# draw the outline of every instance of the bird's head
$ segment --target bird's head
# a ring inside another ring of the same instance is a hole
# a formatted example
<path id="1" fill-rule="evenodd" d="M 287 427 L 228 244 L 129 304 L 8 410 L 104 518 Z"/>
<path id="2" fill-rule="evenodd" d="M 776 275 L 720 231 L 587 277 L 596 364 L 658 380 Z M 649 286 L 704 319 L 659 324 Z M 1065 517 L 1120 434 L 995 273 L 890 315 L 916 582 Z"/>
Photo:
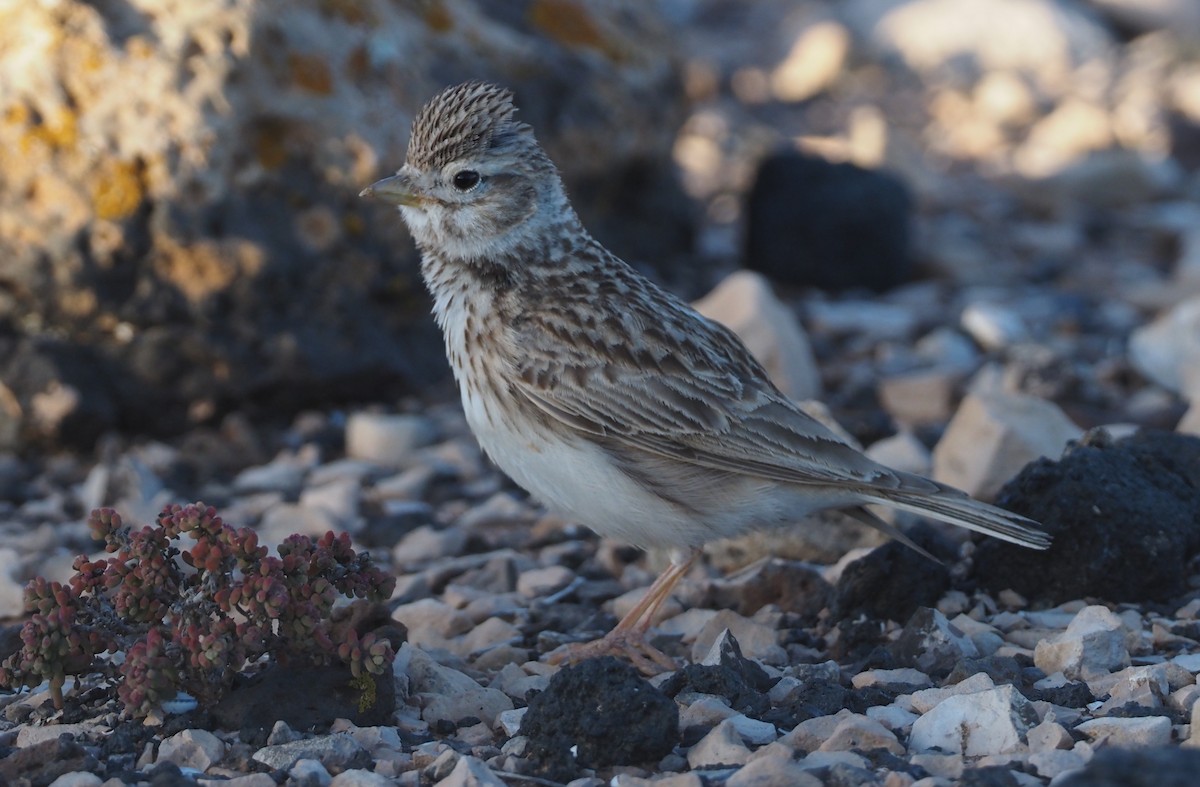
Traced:
<path id="1" fill-rule="evenodd" d="M 443 256 L 466 260 L 498 257 L 515 249 L 570 210 L 557 171 L 536 142 L 531 127 L 514 119 L 515 108 L 510 90 L 479 82 L 469 82 L 444 90 L 428 102 L 414 118 L 406 162 L 395 175 L 376 182 L 363 191 L 361 196 L 371 196 L 397 204 L 403 217 L 421 248 Z"/>

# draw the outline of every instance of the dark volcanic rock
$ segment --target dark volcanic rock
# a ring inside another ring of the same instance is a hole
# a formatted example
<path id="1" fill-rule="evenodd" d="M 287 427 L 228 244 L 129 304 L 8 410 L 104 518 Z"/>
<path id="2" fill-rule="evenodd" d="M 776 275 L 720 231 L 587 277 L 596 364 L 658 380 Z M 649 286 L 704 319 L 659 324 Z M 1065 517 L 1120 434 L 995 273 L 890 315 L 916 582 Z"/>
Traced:
<path id="1" fill-rule="evenodd" d="M 892 175 L 791 152 L 781 152 L 762 161 L 748 203 L 746 266 L 781 282 L 833 290 L 860 288 L 882 291 L 906 281 L 909 273 L 910 216 L 913 202 L 907 187 Z"/>
<path id="2" fill-rule="evenodd" d="M 1105 748 L 1097 751 L 1095 756 L 1083 769 L 1067 775 L 1056 783 L 1060 787 L 1191 787 L 1196 784 L 1196 776 L 1200 769 L 1200 750 L 1169 746 L 1158 748 L 1126 749 L 1122 748 Z"/>
<path id="3" fill-rule="evenodd" d="M 599 767 L 656 762 L 671 751 L 678 742 L 678 709 L 673 701 L 638 675 L 633 668 L 611 657 L 604 657 L 565 668 L 553 676 L 546 690 L 531 699 L 519 733 L 529 737 L 531 757 L 539 762 L 543 774 L 555 780 L 568 781 L 578 767 Z M 574 759 L 571 755 L 572 747 L 576 747 Z"/>
<path id="4" fill-rule="evenodd" d="M 834 592 L 834 609 L 837 616 L 844 619 L 852 619 L 862 615 L 881 620 L 906 621 L 918 607 L 933 606 L 950 587 L 950 576 L 946 566 L 936 563 L 897 541 L 891 541 L 848 565 L 842 573 Z M 949 556 L 949 548 L 931 528 L 915 528 L 908 534 L 915 542 L 935 555 Z"/>
<path id="5" fill-rule="evenodd" d="M 16 751 L 0 760 L 0 784 L 27 784 L 33 787 L 45 787 L 64 774 L 80 771 L 95 771 L 98 766 L 97 760 L 79 743 L 66 736 L 61 736 L 57 739 L 45 741 Z"/>
<path id="6" fill-rule="evenodd" d="M 1187 564 L 1200 547 L 1200 438 L 1172 433 L 1147 433 L 1113 443 L 1103 432 L 1092 432 L 1070 448 L 1059 462 L 1043 459 L 1033 462 L 999 492 L 998 505 L 1042 522 L 1055 539 L 1049 551 L 1035 552 L 992 539 L 981 542 L 976 554 L 975 575 L 984 586 L 996 591 L 1010 587 L 1036 603 L 1054 604 L 1087 596 L 1116 601 L 1165 600 L 1186 590 Z"/>
<path id="7" fill-rule="evenodd" d="M 289 668 L 274 666 L 236 687 L 213 708 L 213 717 L 223 730 L 238 730 L 249 727 L 270 729 L 276 721 L 282 720 L 295 730 L 302 730 L 326 727 L 338 718 L 345 718 L 360 726 L 388 725 L 395 710 L 395 685 L 390 673 L 375 678 L 375 702 L 363 711 L 359 707 L 361 692 L 351 684 L 352 678 L 349 669 L 341 666 Z"/>

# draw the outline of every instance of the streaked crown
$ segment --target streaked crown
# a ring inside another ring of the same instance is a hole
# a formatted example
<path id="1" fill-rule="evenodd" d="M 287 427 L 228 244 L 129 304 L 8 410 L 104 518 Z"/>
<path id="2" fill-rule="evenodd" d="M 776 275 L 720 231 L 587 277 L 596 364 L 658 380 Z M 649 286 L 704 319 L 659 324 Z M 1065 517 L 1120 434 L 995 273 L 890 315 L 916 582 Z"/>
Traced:
<path id="1" fill-rule="evenodd" d="M 530 129 L 528 125 L 513 120 L 514 110 L 512 91 L 495 85 L 479 82 L 468 82 L 444 90 L 429 101 L 415 117 L 407 157 L 408 164 L 422 170 L 438 169 L 471 153 L 493 148 Z"/>

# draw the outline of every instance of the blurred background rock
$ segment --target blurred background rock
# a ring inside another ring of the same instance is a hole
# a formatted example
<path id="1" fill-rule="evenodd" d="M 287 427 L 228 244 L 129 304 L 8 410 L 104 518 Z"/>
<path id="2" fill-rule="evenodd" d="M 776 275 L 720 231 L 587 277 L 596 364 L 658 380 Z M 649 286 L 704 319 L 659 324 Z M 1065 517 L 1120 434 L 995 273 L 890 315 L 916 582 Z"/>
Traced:
<path id="1" fill-rule="evenodd" d="M 634 1 L 589 7 L 569 0 L 389 2 L 385 0 L 104 0 L 97 2 L 18 0 L 0 6 L 0 446 L 61 443 L 86 447 L 106 430 L 169 433 L 240 407 L 291 415 L 301 407 L 350 400 L 382 400 L 425 388 L 445 375 L 445 363 L 417 270 L 415 249 L 393 213 L 356 197 L 363 186 L 402 164 L 412 115 L 432 94 L 451 83 L 481 77 L 513 87 L 523 114 L 563 170 L 584 219 L 616 249 L 666 270 L 669 254 L 686 253 L 692 233 L 689 205 L 676 184 L 669 151 L 684 114 L 673 40 L 659 15 Z"/>
<path id="2" fill-rule="evenodd" d="M 447 373 L 410 240 L 388 208 L 356 199 L 359 189 L 402 163 L 412 113 L 439 88 L 471 77 L 506 83 L 561 171 L 585 222 L 605 244 L 686 298 L 698 298 L 739 267 L 765 272 L 788 308 L 802 323 L 805 379 L 788 378 L 789 391 L 822 392 L 837 419 L 866 445 L 900 429 L 933 446 L 967 389 L 1034 395 L 1055 403 L 1081 428 L 1119 421 L 1172 428 L 1199 394 L 1200 341 L 1192 334 L 1200 304 L 1200 13 L 1190 0 L 853 0 L 830 2 L 707 0 L 293 0 L 0 0 L 0 448 L 89 447 L 103 433 L 172 434 L 237 413 L 288 420 L 301 409 L 445 394 Z M 746 326 L 769 355 L 768 331 Z"/>

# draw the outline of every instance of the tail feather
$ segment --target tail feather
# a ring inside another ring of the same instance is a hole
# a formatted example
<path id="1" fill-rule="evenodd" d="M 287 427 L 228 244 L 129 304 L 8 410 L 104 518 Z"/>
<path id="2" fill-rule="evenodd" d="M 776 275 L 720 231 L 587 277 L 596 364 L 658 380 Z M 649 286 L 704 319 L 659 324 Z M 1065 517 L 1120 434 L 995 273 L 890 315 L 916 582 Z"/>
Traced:
<path id="1" fill-rule="evenodd" d="M 1038 522 L 1000 508 L 977 501 L 958 491 L 944 486 L 940 491 L 932 494 L 910 493 L 896 491 L 886 495 L 873 496 L 872 502 L 923 515 L 1015 544 L 1038 550 L 1045 550 L 1050 546 L 1052 539 Z"/>

